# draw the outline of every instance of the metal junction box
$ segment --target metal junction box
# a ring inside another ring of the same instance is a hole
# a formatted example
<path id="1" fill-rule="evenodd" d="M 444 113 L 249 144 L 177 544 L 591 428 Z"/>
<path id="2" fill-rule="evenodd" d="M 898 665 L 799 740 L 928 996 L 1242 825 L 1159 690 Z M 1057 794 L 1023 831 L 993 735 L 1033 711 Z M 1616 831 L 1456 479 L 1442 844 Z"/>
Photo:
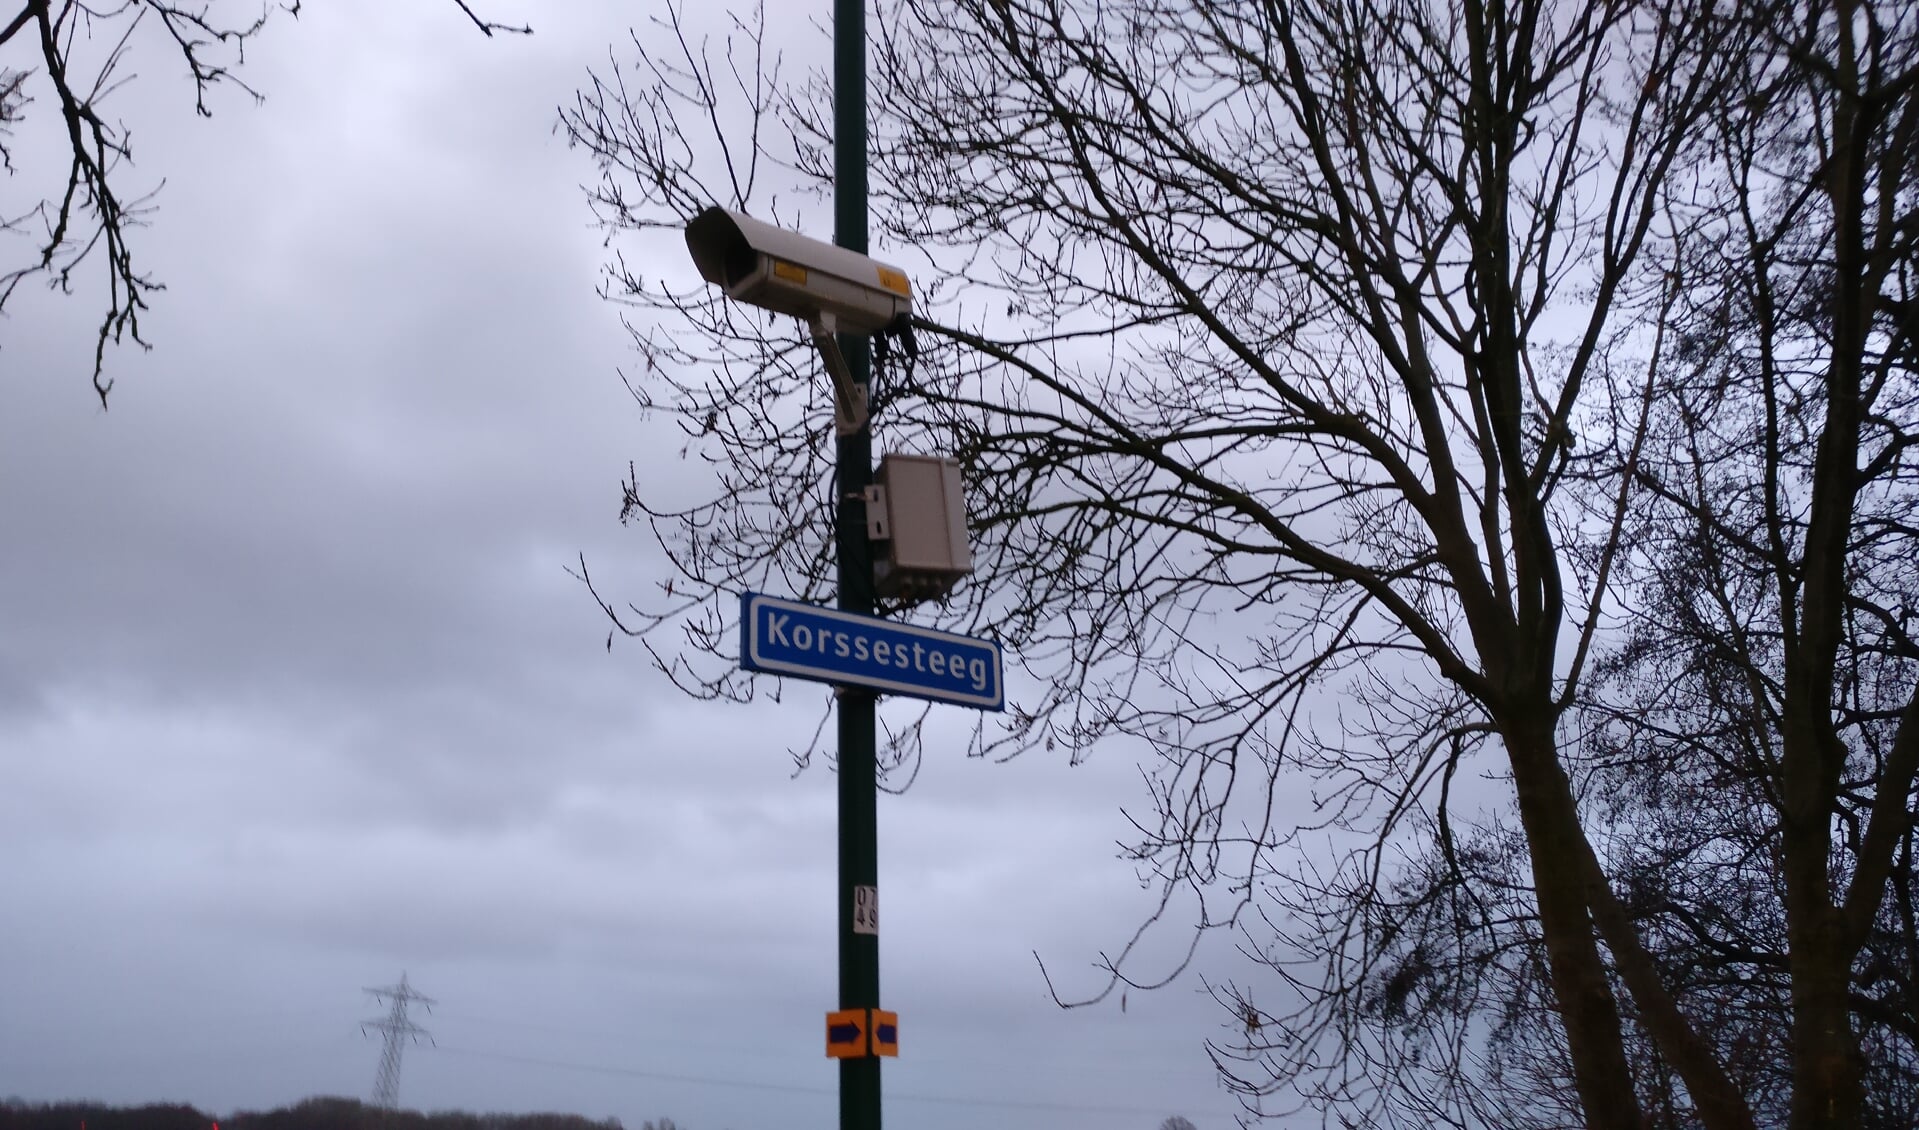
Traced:
<path id="1" fill-rule="evenodd" d="M 972 570 L 960 466 L 955 460 L 934 456 L 888 455 L 882 458 L 874 486 L 867 489 L 868 534 L 876 544 L 875 587 L 879 595 L 913 601 L 940 598 Z"/>

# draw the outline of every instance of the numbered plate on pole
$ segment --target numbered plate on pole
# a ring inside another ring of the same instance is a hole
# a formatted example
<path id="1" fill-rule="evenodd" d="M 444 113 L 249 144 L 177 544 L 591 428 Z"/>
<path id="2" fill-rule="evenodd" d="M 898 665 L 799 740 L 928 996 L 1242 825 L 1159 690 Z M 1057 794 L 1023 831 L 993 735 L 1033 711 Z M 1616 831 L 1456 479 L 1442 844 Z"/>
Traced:
<path id="1" fill-rule="evenodd" d="M 878 935 L 877 887 L 861 885 L 855 887 L 853 930 L 855 934 Z"/>

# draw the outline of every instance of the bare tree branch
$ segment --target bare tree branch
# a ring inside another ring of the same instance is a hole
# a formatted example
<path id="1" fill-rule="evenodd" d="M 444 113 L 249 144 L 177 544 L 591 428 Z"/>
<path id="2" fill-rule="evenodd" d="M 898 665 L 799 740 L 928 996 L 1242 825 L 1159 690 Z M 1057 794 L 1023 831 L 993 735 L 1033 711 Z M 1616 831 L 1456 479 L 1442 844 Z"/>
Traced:
<path id="1" fill-rule="evenodd" d="M 132 235 L 153 213 L 159 186 L 131 193 L 124 187 L 133 156 L 129 131 L 106 110 L 110 95 L 130 80 L 133 56 L 149 53 L 181 64 L 194 84 L 194 114 L 211 117 L 215 89 L 234 86 L 257 103 L 262 97 L 240 74 L 248 47 L 279 13 L 298 17 L 301 0 L 248 0 L 249 16 L 228 17 L 232 4 L 168 0 L 26 0 L 0 30 L 0 64 L 10 43 L 31 44 L 32 63 L 17 67 L 0 66 L 0 169 L 17 174 L 6 132 L 21 122 L 36 86 L 44 87 L 59 115 L 69 158 L 63 186 L 19 215 L 0 215 L 0 231 L 27 234 L 35 249 L 18 263 L 0 262 L 0 314 L 23 282 L 37 278 L 65 294 L 75 291 L 90 260 L 100 264 L 95 288 L 104 291 L 105 310 L 95 336 L 91 377 L 103 408 L 114 383 L 106 372 L 107 347 L 131 341 L 146 349 L 140 318 L 163 285 L 136 264 Z M 466 0 L 454 1 L 489 37 L 496 31 L 530 34 L 530 27 L 513 27 L 479 18 Z M 143 44 L 143 29 L 155 29 L 164 47 Z"/>

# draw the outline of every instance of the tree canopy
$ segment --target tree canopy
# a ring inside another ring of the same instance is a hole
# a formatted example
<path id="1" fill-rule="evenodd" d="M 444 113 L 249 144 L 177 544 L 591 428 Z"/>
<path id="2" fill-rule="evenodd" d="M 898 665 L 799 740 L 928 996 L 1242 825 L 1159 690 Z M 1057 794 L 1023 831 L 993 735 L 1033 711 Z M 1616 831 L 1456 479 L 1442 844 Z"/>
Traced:
<path id="1" fill-rule="evenodd" d="M 1129 855 L 1198 907 L 1195 933 L 1229 931 L 1274 974 L 1270 983 L 1214 985 L 1244 1037 L 1212 1044 L 1223 1073 L 1261 1114 L 1301 1106 L 1390 1126 L 1910 1126 L 1919 1103 L 1912 842 L 1919 731 L 1913 444 L 1919 151 L 1919 24 L 1910 11 L 1855 3 L 1407 0 L 888 0 L 872 66 L 874 225 L 892 259 L 913 258 L 923 355 L 876 377 L 873 419 L 881 448 L 952 453 L 965 465 L 977 573 L 947 602 L 912 616 L 1004 639 L 1028 689 L 1004 720 L 975 730 L 978 755 L 1135 743 L 1151 751 L 1151 804 Z M 636 270 L 621 255 L 608 271 L 609 296 L 653 311 L 630 319 L 646 368 L 629 382 L 644 405 L 673 412 L 713 472 L 713 493 L 691 506 L 629 481 L 626 513 L 651 525 L 679 571 L 656 600 L 605 605 L 683 687 L 708 696 L 753 693 L 730 663 L 730 596 L 747 587 L 818 596 L 828 583 L 827 404 L 795 329 Z M 675 53 L 646 49 L 594 76 L 562 117 L 602 170 L 592 204 L 616 234 L 671 228 L 715 201 L 797 225 L 807 183 L 825 179 L 830 93 L 820 78 L 792 87 L 751 20 L 719 55 L 667 7 Z M 1112 988 L 1166 980 L 1127 947 L 1106 970 Z M 911 760 L 920 717 L 900 713 L 893 757 Z"/>

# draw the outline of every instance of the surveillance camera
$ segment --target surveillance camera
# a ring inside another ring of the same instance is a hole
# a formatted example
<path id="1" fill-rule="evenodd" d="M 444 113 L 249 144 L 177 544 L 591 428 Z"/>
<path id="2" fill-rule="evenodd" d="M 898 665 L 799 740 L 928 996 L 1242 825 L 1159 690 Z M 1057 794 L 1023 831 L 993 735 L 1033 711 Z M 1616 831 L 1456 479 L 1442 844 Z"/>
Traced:
<path id="1" fill-rule="evenodd" d="M 910 285 L 904 272 L 854 251 L 809 238 L 716 206 L 703 211 L 688 224 L 684 237 L 702 278 L 723 288 L 730 298 L 806 320 L 836 389 L 836 428 L 841 435 L 853 434 L 866 426 L 868 409 L 865 385 L 856 381 L 835 339 L 836 333 L 875 334 L 905 326 L 911 313 Z"/>
<path id="2" fill-rule="evenodd" d="M 732 211 L 713 206 L 701 212 L 686 226 L 685 239 L 702 278 L 723 288 L 730 298 L 800 318 L 822 331 L 870 334 L 886 331 L 907 318 L 911 311 L 910 286 L 905 272 L 851 250 L 800 235 Z"/>

